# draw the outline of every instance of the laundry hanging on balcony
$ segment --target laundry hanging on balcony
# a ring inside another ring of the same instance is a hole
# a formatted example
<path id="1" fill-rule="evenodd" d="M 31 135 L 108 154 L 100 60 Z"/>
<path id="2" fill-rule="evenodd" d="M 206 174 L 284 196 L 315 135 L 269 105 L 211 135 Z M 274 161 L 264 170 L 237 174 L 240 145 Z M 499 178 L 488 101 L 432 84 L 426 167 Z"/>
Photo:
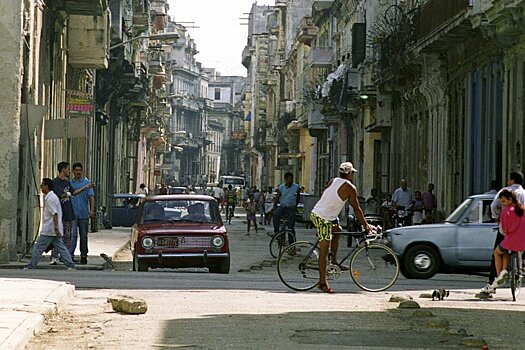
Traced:
<path id="1" fill-rule="evenodd" d="M 330 95 L 330 91 L 334 80 L 338 80 L 342 78 L 349 67 L 348 66 L 344 64 L 340 64 L 336 71 L 329 74 L 328 75 L 322 87 L 322 89 L 321 93 L 322 97 L 327 97 Z"/>

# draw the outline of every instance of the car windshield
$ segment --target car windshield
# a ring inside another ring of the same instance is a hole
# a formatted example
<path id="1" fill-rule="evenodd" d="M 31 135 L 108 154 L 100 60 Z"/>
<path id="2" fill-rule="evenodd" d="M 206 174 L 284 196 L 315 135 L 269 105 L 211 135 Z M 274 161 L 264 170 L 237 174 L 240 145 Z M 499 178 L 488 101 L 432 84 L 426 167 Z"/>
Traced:
<path id="1" fill-rule="evenodd" d="M 457 223 L 464 213 L 468 208 L 472 202 L 473 200 L 472 198 L 468 198 L 449 215 L 445 221 L 446 222 L 453 223 Z"/>
<path id="2" fill-rule="evenodd" d="M 187 222 L 210 223 L 222 223 L 219 211 L 218 205 L 215 201 L 199 200 L 157 200 L 159 201 L 145 202 L 142 213 L 144 223 L 161 222 Z"/>

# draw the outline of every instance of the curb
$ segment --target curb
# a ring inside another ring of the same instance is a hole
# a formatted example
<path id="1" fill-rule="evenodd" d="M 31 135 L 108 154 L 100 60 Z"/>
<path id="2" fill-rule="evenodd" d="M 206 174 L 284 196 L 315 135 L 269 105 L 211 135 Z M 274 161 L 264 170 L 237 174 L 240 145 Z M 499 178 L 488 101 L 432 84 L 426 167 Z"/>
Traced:
<path id="1" fill-rule="evenodd" d="M 10 318 L 15 315 L 26 314 L 23 319 L 20 323 L 13 331 L 0 345 L 1 348 L 6 349 L 23 350 L 31 340 L 35 334 L 39 333 L 43 329 L 44 325 L 44 316 L 40 314 L 36 314 L 25 312 L 14 312 L 10 315 L 6 315 L 2 312 L 2 317 L 8 316 Z"/>
<path id="2" fill-rule="evenodd" d="M 52 306 L 53 310 L 49 310 L 46 314 L 53 313 L 57 313 L 63 311 L 73 297 L 75 292 L 75 286 L 69 283 L 63 283 L 53 290 L 49 294 L 44 301 L 46 303 L 52 304 L 55 306 Z"/>

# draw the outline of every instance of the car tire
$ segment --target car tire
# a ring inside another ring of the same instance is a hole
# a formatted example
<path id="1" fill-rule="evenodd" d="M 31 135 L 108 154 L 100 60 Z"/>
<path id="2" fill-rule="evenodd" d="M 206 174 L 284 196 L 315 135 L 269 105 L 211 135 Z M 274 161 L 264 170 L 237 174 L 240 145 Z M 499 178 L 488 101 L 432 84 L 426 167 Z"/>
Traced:
<path id="1" fill-rule="evenodd" d="M 404 255 L 402 261 L 402 272 L 405 277 L 417 279 L 427 279 L 432 277 L 438 272 L 440 265 L 440 258 L 435 249 L 427 245 L 417 245 L 408 249 Z"/>
<path id="2" fill-rule="evenodd" d="M 220 263 L 209 266 L 209 271 L 210 273 L 214 273 L 229 274 L 230 268 L 230 258 L 229 256 L 226 258 Z"/>
<path id="3" fill-rule="evenodd" d="M 140 260 L 137 256 L 136 250 L 134 250 L 133 255 L 133 271 L 146 272 L 148 271 L 148 264 Z"/>

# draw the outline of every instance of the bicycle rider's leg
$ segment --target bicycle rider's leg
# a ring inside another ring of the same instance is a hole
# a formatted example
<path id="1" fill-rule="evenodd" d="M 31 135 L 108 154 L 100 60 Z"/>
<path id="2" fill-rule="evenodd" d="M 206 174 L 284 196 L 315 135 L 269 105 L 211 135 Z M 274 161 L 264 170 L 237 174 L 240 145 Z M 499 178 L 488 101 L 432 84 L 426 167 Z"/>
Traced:
<path id="1" fill-rule="evenodd" d="M 337 257 L 338 248 L 340 235 L 332 235 L 331 244 L 331 250 L 332 254 L 331 259 L 332 264 L 338 264 Z M 332 232 L 340 232 L 342 231 L 342 227 L 338 224 L 334 224 L 332 227 Z"/>
<path id="2" fill-rule="evenodd" d="M 507 254 L 505 252 L 501 250 L 499 246 L 494 249 L 493 254 L 495 263 L 496 271 L 496 276 L 499 276 L 500 272 L 505 268 L 506 268 L 506 265 L 504 265 L 505 258 L 503 257 Z M 508 256 L 507 258 L 507 265 L 508 263 Z"/>
<path id="3" fill-rule="evenodd" d="M 291 244 L 295 242 L 295 223 L 296 209 L 294 208 L 287 208 L 287 225 L 288 229 L 293 233 L 288 235 L 289 244 Z"/>
<path id="4" fill-rule="evenodd" d="M 494 254 L 492 256 L 490 273 L 488 283 L 492 284 L 497 276 L 495 263 Z M 503 240 L 504 239 L 504 235 L 502 234 L 500 230 L 498 230 L 495 241 L 494 245 L 494 249 L 496 249 Z"/>
<path id="5" fill-rule="evenodd" d="M 283 212 L 283 207 L 279 206 L 277 206 L 274 212 L 273 219 L 274 233 L 277 233 L 279 230 L 280 220 L 282 216 Z"/>
<path id="6" fill-rule="evenodd" d="M 332 223 L 325 220 L 312 213 L 311 216 L 311 220 L 313 224 L 316 228 L 317 234 L 319 241 L 319 262 L 318 260 L 319 268 L 319 286 L 325 291 L 329 291 L 330 289 L 328 286 L 326 278 L 326 272 L 328 256 L 330 244 L 332 233 Z"/>

